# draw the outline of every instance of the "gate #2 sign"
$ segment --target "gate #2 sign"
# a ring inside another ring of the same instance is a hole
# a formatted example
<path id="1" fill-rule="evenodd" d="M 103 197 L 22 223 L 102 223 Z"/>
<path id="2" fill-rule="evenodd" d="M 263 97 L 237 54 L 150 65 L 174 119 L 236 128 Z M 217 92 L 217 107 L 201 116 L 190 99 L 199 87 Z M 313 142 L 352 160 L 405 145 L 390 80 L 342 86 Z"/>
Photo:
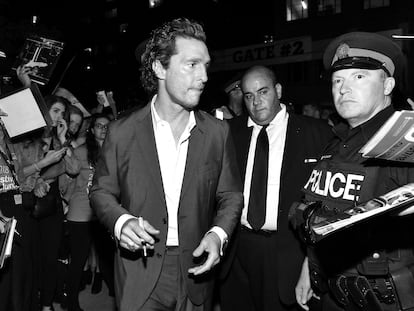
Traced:
<path id="1" fill-rule="evenodd" d="M 306 36 L 300 37 L 266 43 L 236 48 L 213 52 L 212 55 L 213 60 L 211 70 L 212 71 L 234 70 L 246 68 L 255 65 L 268 65 L 288 63 L 307 61 L 312 59 L 312 41 L 310 36 Z"/>

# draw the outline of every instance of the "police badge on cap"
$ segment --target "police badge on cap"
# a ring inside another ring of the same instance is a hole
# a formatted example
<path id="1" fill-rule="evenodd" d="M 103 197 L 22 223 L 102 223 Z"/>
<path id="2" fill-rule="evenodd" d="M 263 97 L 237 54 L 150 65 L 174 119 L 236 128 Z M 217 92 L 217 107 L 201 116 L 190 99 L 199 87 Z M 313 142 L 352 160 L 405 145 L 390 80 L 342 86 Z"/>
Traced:
<path id="1" fill-rule="evenodd" d="M 351 68 L 372 69 L 382 69 L 386 72 L 388 76 L 392 76 L 396 73 L 396 68 L 400 63 L 403 56 L 400 47 L 391 40 L 384 36 L 375 33 L 359 32 L 351 32 L 338 37 L 331 42 L 325 51 L 323 59 L 324 65 L 326 69 L 332 72 L 343 69 Z"/>
<path id="2" fill-rule="evenodd" d="M 336 51 L 335 56 L 338 59 L 343 59 L 349 57 L 349 49 L 350 49 L 349 45 L 345 43 L 341 43 L 338 47 Z"/>

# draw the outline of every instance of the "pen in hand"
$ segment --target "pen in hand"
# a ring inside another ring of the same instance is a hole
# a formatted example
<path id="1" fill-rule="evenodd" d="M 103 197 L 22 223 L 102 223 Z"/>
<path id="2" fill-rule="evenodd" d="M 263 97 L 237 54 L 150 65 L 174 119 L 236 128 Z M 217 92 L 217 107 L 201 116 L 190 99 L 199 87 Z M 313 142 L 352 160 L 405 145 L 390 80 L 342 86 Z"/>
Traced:
<path id="1" fill-rule="evenodd" d="M 147 257 L 147 252 L 146 243 L 143 239 L 141 243 L 142 243 L 143 253 L 144 257 Z M 140 225 L 141 229 L 145 230 L 144 226 L 143 219 L 142 217 L 138 217 L 139 227 Z"/>

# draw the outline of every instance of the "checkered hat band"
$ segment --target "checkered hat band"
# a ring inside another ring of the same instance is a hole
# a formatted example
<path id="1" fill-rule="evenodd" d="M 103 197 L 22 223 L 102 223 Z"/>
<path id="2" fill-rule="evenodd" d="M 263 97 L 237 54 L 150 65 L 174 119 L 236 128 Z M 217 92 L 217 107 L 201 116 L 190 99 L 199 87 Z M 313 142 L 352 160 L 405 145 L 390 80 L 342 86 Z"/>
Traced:
<path id="1" fill-rule="evenodd" d="M 351 59 L 355 57 L 360 58 L 367 58 L 378 61 L 378 62 L 383 65 L 379 68 L 387 69 L 386 70 L 390 75 L 391 76 L 393 75 L 395 70 L 395 66 L 391 59 L 387 56 L 383 54 L 371 50 L 365 49 L 353 48 L 349 48 L 346 59 Z M 335 65 L 333 64 L 338 61 L 338 55 L 334 55 L 331 65 Z"/>

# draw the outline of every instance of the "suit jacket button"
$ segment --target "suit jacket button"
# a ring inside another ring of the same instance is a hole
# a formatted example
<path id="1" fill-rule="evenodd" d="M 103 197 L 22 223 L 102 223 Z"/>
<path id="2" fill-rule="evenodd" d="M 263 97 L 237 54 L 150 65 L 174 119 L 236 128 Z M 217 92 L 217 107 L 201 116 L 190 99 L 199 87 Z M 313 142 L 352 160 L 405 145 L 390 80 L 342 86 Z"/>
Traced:
<path id="1" fill-rule="evenodd" d="M 157 258 L 161 258 L 162 256 L 160 253 L 156 253 Z"/>
<path id="2" fill-rule="evenodd" d="M 163 223 L 163 224 L 167 224 L 167 219 L 165 218 L 162 219 Z"/>

